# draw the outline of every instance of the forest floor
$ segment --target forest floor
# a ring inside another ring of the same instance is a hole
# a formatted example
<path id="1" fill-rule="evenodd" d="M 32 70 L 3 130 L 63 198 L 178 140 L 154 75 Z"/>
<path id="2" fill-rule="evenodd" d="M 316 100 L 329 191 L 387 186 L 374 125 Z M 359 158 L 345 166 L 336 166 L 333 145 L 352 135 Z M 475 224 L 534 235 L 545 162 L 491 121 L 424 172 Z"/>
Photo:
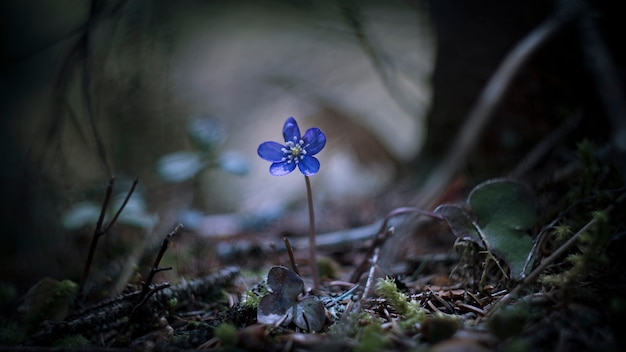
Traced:
<path id="1" fill-rule="evenodd" d="M 510 263 L 497 255 L 497 248 L 459 234 L 457 226 L 438 217 L 419 221 L 409 215 L 412 208 L 399 208 L 412 200 L 411 186 L 399 183 L 384 195 L 355 206 L 326 204 L 318 209 L 318 264 L 321 280 L 319 287 L 313 288 L 307 244 L 307 207 L 298 206 L 275 222 L 251 227 L 236 235 L 208 239 L 181 226 L 163 237 L 163 242 L 145 248 L 144 266 L 136 268 L 122 294 L 110 296 L 111 280 L 94 284 L 84 295 L 76 281 L 43 280 L 18 302 L 20 308 L 2 322 L 2 350 L 40 351 L 51 347 L 87 350 L 193 350 L 342 351 L 528 351 L 621 350 L 625 342 L 618 329 L 626 315 L 625 245 L 623 189 L 621 177 L 602 149 L 590 142 L 580 142 L 573 148 L 558 148 L 548 153 L 523 182 L 531 190 L 536 220 L 524 233 L 532 239 L 534 260 L 524 277 L 512 278 Z M 460 176 L 448 185 L 441 203 L 462 204 L 471 191 L 468 176 Z M 279 316 L 271 323 L 258 323 L 272 314 Z M 116 269 L 95 267 L 94 272 Z M 285 239 L 294 247 L 290 254 Z M 512 204 L 497 204 L 496 209 Z M 381 223 L 387 213 L 389 222 Z"/>

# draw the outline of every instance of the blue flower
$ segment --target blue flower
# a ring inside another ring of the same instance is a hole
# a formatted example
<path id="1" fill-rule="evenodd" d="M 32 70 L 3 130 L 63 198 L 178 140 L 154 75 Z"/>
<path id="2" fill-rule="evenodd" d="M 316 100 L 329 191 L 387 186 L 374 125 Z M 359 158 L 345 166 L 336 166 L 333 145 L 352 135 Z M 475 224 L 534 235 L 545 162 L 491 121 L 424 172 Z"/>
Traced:
<path id="1" fill-rule="evenodd" d="M 320 163 L 318 159 L 312 156 L 318 153 L 324 148 L 326 141 L 326 137 L 322 131 L 318 128 L 309 128 L 302 137 L 296 121 L 293 117 L 289 117 L 286 121 L 283 128 L 284 145 L 277 142 L 270 141 L 262 143 L 258 148 L 257 154 L 263 159 L 272 162 L 269 170 L 272 175 L 277 176 L 285 175 L 290 173 L 295 169 L 297 165 L 302 174 L 309 176 L 313 175 L 319 171 Z"/>

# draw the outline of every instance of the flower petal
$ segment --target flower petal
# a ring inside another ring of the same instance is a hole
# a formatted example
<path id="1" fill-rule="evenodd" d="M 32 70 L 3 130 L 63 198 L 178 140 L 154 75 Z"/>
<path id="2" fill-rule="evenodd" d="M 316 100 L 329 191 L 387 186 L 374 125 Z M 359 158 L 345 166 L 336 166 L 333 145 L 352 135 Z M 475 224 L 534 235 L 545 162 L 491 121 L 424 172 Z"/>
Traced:
<path id="1" fill-rule="evenodd" d="M 294 142 L 298 142 L 301 138 L 300 131 L 296 121 L 293 117 L 289 117 L 286 121 L 283 128 L 283 135 L 285 142 L 291 141 Z"/>
<path id="2" fill-rule="evenodd" d="M 270 167 L 270 174 L 274 175 L 275 176 L 282 176 L 291 173 L 295 168 L 295 163 L 293 162 L 287 163 L 289 162 L 286 161 L 282 162 L 277 162 L 273 163 Z"/>
<path id="3" fill-rule="evenodd" d="M 303 137 L 304 145 L 303 145 L 308 155 L 314 155 L 321 151 L 324 147 L 326 142 L 326 137 L 324 133 L 318 128 L 309 128 Z"/>
<path id="4" fill-rule="evenodd" d="M 265 160 L 272 162 L 278 162 L 282 161 L 285 153 L 281 150 L 285 147 L 277 142 L 269 141 L 261 144 L 258 148 L 257 152 L 260 157 Z"/>
<path id="5" fill-rule="evenodd" d="M 306 176 L 311 176 L 315 174 L 319 171 L 320 165 L 320 164 L 319 160 L 314 157 L 310 156 L 306 156 L 300 160 L 298 164 L 299 170 Z"/>

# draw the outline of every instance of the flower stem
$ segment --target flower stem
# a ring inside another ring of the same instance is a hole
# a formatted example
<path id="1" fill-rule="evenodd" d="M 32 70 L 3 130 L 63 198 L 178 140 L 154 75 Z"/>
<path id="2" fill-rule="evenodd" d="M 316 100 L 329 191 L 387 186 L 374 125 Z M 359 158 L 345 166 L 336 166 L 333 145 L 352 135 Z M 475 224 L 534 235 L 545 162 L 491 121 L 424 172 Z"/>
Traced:
<path id="1" fill-rule="evenodd" d="M 313 206 L 312 194 L 311 185 L 309 177 L 305 175 L 308 202 L 309 214 L 309 259 L 313 281 L 313 288 L 318 290 L 319 286 L 319 280 L 317 266 L 316 252 L 315 229 L 315 218 Z"/>

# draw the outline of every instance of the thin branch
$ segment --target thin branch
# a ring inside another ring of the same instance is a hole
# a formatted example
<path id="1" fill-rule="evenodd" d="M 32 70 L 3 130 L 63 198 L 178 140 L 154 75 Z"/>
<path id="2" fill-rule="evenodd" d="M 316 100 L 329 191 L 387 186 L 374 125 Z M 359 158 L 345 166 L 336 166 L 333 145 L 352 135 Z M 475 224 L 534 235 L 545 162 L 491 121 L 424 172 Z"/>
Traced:
<path id="1" fill-rule="evenodd" d="M 365 258 L 355 269 L 349 280 L 354 283 L 358 281 L 363 273 L 366 269 L 368 264 L 369 258 L 373 256 L 375 249 L 383 245 L 386 240 L 389 236 L 387 229 L 389 221 L 396 216 L 407 214 L 416 214 L 423 215 L 442 220 L 440 215 L 432 212 L 426 211 L 413 207 L 401 207 L 393 210 L 386 215 L 382 222 L 379 229 L 374 237 L 374 241 L 371 246 Z"/>
<path id="2" fill-rule="evenodd" d="M 368 274 L 364 289 L 361 297 L 361 301 L 364 301 L 370 293 L 374 278 L 375 269 L 378 263 L 380 249 L 385 239 L 389 237 L 393 234 L 394 230 L 392 227 L 385 232 L 383 236 L 383 240 L 375 246 L 373 247 L 372 256 L 367 258 L 370 265 Z"/>
<path id="3" fill-rule="evenodd" d="M 295 273 L 300 276 L 294 256 L 292 247 L 289 241 L 289 240 L 286 236 L 282 238 L 284 239 L 283 240 L 288 253 L 292 268 Z"/>
<path id="4" fill-rule="evenodd" d="M 102 205 L 101 211 L 95 227 L 93 235 L 83 273 L 78 291 L 80 296 L 83 292 L 84 286 L 87 279 L 88 275 L 93 259 L 96 247 L 99 239 L 106 231 L 102 231 L 102 227 L 112 192 L 115 180 L 115 177 L 111 177 L 107 186 L 104 199 Z"/>
<path id="5" fill-rule="evenodd" d="M 135 178 L 135 179 L 122 204 L 111 221 L 104 230 L 103 232 L 106 233 L 113 225 L 117 220 L 119 216 L 127 204 L 135 189 L 138 182 L 138 178 Z"/>
<path id="6" fill-rule="evenodd" d="M 170 242 L 173 237 L 184 227 L 182 224 L 178 224 L 173 231 L 167 234 L 163 240 L 162 244 L 156 258 L 155 259 L 149 274 L 143 285 L 141 295 L 142 299 L 149 294 L 151 284 L 153 280 L 156 273 L 166 270 L 171 270 L 171 267 L 165 268 L 159 268 L 160 262 L 164 254 L 167 250 Z"/>
<path id="7" fill-rule="evenodd" d="M 115 181 L 115 177 L 111 177 L 107 186 L 105 197 L 103 201 L 101 210 L 92 238 L 87 259 L 85 265 L 78 292 L 79 292 L 79 298 L 83 293 L 84 286 L 86 282 L 95 252 L 96 247 L 100 237 L 107 233 L 115 223 L 132 195 L 138 182 L 137 177 L 134 181 L 124 201 L 111 221 L 103 228 L 104 221 L 112 193 Z"/>

